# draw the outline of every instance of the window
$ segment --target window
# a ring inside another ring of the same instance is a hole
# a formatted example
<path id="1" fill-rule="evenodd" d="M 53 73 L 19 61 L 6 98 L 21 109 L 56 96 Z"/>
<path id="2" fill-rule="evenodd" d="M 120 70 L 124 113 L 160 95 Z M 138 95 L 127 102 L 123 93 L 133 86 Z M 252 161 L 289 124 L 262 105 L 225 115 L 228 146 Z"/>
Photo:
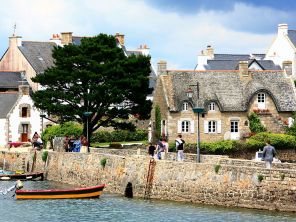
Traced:
<path id="1" fill-rule="evenodd" d="M 231 127 L 230 132 L 233 133 L 237 133 L 238 131 L 238 121 L 231 121 Z"/>
<path id="2" fill-rule="evenodd" d="M 258 96 L 258 103 L 264 103 L 265 101 L 265 94 L 263 93 L 259 93 Z"/>
<path id="3" fill-rule="evenodd" d="M 216 133 L 217 129 L 217 125 L 216 121 L 209 121 L 208 124 L 208 132 L 211 133 Z"/>
<path id="4" fill-rule="evenodd" d="M 188 103 L 186 102 L 185 101 L 182 105 L 182 110 L 184 111 L 188 111 Z"/>
<path id="5" fill-rule="evenodd" d="M 182 121 L 181 126 L 181 131 L 184 132 L 189 132 L 189 127 L 190 121 Z"/>
<path id="6" fill-rule="evenodd" d="M 290 61 L 284 61 L 282 66 L 283 68 L 283 70 L 285 70 L 287 75 L 292 75 L 292 62 Z"/>
<path id="7" fill-rule="evenodd" d="M 28 115 L 28 107 L 22 107 L 21 113 L 21 117 L 27 117 Z"/>
<path id="8" fill-rule="evenodd" d="M 22 124 L 22 133 L 28 133 L 28 124 Z"/>
<path id="9" fill-rule="evenodd" d="M 209 105 L 209 111 L 215 111 L 215 103 L 213 102 L 212 101 Z"/>

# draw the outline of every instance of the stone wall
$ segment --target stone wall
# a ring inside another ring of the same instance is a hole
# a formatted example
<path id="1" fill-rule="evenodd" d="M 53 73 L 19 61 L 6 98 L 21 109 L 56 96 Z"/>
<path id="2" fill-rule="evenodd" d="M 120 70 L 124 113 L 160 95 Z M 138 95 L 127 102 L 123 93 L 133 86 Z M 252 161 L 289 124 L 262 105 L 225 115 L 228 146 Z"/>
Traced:
<path id="1" fill-rule="evenodd" d="M 264 169 L 264 163 L 245 160 L 239 160 L 223 158 L 217 158 L 218 162 L 213 161 L 209 163 L 181 162 L 161 160 L 156 162 L 155 171 L 150 198 L 208 204 L 213 205 L 232 206 L 262 209 L 289 211 L 296 211 L 296 207 L 295 203 L 296 197 L 296 177 L 295 164 L 274 164 L 272 170 Z M 104 191 L 114 193 L 123 194 L 128 181 L 132 183 L 133 187 L 134 196 L 139 197 L 144 197 L 147 176 L 147 171 L 150 159 L 147 155 L 129 155 L 125 156 L 95 153 L 65 153 L 49 152 L 47 164 L 41 160 L 42 151 L 37 152 L 37 160 L 36 171 L 40 171 L 45 170 L 48 180 L 59 181 L 80 186 L 90 186 L 105 183 L 107 185 Z M 22 155 L 16 158 L 16 154 L 10 153 L 6 153 L 6 160 L 14 162 L 21 165 Z M 101 164 L 101 160 L 105 158 L 108 160 L 104 168 Z M 26 160 L 31 161 L 32 152 Z M 3 160 L 3 154 L 0 154 L 0 160 Z M 257 179 L 260 177 L 263 179 L 261 182 Z"/>

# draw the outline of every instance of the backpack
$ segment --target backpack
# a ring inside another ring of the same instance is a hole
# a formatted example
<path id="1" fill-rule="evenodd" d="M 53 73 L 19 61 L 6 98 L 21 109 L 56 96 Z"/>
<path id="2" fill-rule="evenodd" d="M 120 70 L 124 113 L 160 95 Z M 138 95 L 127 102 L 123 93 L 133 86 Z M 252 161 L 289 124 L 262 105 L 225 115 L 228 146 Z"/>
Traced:
<path id="1" fill-rule="evenodd" d="M 163 143 L 160 141 L 158 143 L 159 148 L 160 146 L 160 151 L 163 152 L 165 147 Z"/>
<path id="2" fill-rule="evenodd" d="M 184 140 L 181 140 L 181 144 L 178 140 L 175 141 L 178 143 L 177 150 L 183 150 L 184 149 L 183 144 L 184 144 Z"/>

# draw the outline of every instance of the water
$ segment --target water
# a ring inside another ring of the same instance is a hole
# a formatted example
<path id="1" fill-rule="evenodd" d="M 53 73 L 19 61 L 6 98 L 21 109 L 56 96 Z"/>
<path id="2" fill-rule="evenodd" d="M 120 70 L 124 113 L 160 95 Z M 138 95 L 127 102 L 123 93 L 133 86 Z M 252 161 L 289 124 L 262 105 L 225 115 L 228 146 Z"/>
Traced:
<path id="1" fill-rule="evenodd" d="M 257 221 L 264 222 L 273 222 L 296 221 L 296 214 L 244 209 L 233 208 L 213 207 L 164 201 L 150 201 L 139 199 L 129 199 L 116 195 L 108 194 L 104 193 L 99 199 L 76 199 L 54 200 L 16 200 L 11 197 L 13 193 L 0 196 L 0 222 L 33 222 L 37 221 L 44 222 L 76 222 L 108 221 L 113 222 L 118 221 L 123 222 L 127 221 L 132 222 L 150 221 L 153 222 L 174 221 L 178 222 L 191 221 L 223 221 L 236 222 L 240 221 L 245 222 Z M 29 181 L 24 183 L 24 189 L 28 189 L 69 188 L 69 185 L 45 181 Z M 14 182 L 4 181 L 0 183 L 0 189 L 9 188 Z"/>

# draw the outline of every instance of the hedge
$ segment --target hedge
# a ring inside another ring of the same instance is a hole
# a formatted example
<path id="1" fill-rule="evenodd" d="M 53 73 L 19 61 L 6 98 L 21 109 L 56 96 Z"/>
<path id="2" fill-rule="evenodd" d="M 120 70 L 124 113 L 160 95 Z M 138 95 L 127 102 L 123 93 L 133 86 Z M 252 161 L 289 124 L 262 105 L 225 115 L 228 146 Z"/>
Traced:
<path id="1" fill-rule="evenodd" d="M 98 131 L 94 133 L 93 133 L 91 141 L 94 142 L 101 142 L 99 143 L 106 142 L 113 142 L 132 141 L 139 141 L 148 140 L 148 131 L 146 130 L 137 130 L 134 132 L 125 130 L 122 130 L 118 131 Z"/>

